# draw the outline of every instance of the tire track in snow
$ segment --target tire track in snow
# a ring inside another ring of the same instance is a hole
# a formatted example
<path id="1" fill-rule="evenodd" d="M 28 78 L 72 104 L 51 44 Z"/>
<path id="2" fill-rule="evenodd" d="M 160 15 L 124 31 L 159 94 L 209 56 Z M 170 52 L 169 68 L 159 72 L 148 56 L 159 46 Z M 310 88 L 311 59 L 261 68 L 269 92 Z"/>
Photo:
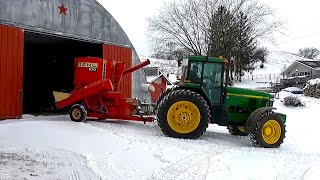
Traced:
<path id="1" fill-rule="evenodd" d="M 59 158 L 64 164 L 67 171 L 69 175 L 69 179 L 72 180 L 92 180 L 99 179 L 88 166 L 86 159 L 82 155 L 72 152 L 56 148 L 49 149 L 45 150 L 50 154 L 54 156 Z"/>
<path id="2" fill-rule="evenodd" d="M 0 147 L 0 154 L 17 154 L 13 160 L 8 163 L 0 164 L 0 169 L 3 167 L 11 170 L 7 172 L 0 172 L 0 179 L 2 179 L 2 176 L 9 177 L 3 179 L 22 179 L 22 177 L 35 177 L 38 179 L 59 179 L 82 180 L 95 180 L 100 178 L 91 171 L 88 166 L 85 158 L 79 154 L 72 152 L 60 149 L 48 147 L 37 147 L 25 145 L 19 145 L 3 144 Z M 18 174 L 19 177 L 15 176 L 12 175 Z"/>
<path id="3" fill-rule="evenodd" d="M 173 153 L 169 150 L 178 150 L 186 154 L 190 154 L 190 149 L 194 149 L 194 143 L 198 144 L 198 146 L 200 142 L 202 144 L 206 142 L 200 141 L 187 140 L 171 138 L 164 136 L 160 130 L 157 125 L 151 126 L 139 124 L 129 122 L 128 124 L 133 125 L 131 126 L 124 126 L 122 123 L 106 123 L 90 122 L 88 125 L 114 135 L 121 138 L 126 141 L 130 144 L 141 144 L 141 147 L 149 148 L 153 153 L 153 157 L 163 164 L 169 164 L 173 162 L 171 158 L 167 156 L 167 153 Z M 122 176 L 116 175 L 116 179 L 136 179 L 136 177 L 130 176 L 130 174 L 125 175 L 127 176 Z M 202 166 L 207 167 L 207 165 L 203 165 L 201 161 L 195 170 L 191 170 L 196 172 L 200 169 L 197 168 L 203 169 Z M 128 172 L 135 171 L 135 167 L 125 166 Z M 152 175 L 152 172 L 148 172 L 151 174 L 145 177 L 147 178 Z M 98 168 L 92 168 L 96 172 Z M 138 125 L 138 128 L 131 128 Z M 115 163 L 116 162 L 107 161 L 111 163 Z M 94 162 L 95 164 L 100 163 L 98 162 Z M 111 172 L 112 176 L 115 174 Z M 206 159 L 204 162 L 208 162 Z M 135 173 L 130 173 L 133 175 Z M 130 146 L 127 147 L 130 149 Z M 203 145 L 201 148 L 203 149 Z M 112 168 L 108 168 L 109 170 Z"/>
<path id="4" fill-rule="evenodd" d="M 308 168 L 316 161 L 320 161 L 320 153 L 307 153 L 296 148 L 295 144 L 292 145 L 285 142 L 281 147 L 276 149 L 256 148 L 252 147 L 250 139 L 247 137 L 230 135 L 226 133 L 212 132 L 208 131 L 198 140 L 192 141 L 169 138 L 162 135 L 160 130 L 153 126 L 145 126 L 141 124 L 127 123 L 125 127 L 122 123 L 107 123 L 101 124 L 94 122 L 91 126 L 104 130 L 108 133 L 113 134 L 132 144 L 140 143 L 146 147 L 150 147 L 155 150 L 154 156 L 162 165 L 160 170 L 155 170 L 149 179 L 205 179 L 215 174 L 222 178 L 233 176 L 237 177 L 239 172 L 235 171 L 230 171 L 230 167 L 242 168 L 241 163 L 245 161 L 252 163 L 247 166 L 255 169 L 260 166 L 255 160 L 262 158 L 261 164 L 273 172 L 270 176 L 279 179 L 301 179 Z M 181 159 L 172 157 L 170 150 L 176 150 L 184 155 L 189 154 L 188 156 Z M 255 173 L 253 174 L 246 174 L 254 179 L 261 176 Z M 209 165 L 217 167 L 208 170 Z M 193 152 L 201 152 L 203 153 L 190 154 Z M 280 170 L 285 168 L 286 171 Z M 234 165 L 234 157 L 236 161 Z"/>
<path id="5" fill-rule="evenodd" d="M 90 154 L 87 158 L 89 166 L 92 170 L 93 171 L 99 175 L 101 179 L 110 180 L 120 180 L 127 179 L 129 178 L 117 172 L 117 169 L 119 169 L 114 166 L 116 166 L 114 162 L 117 162 L 112 160 L 108 157 L 108 155 L 106 155 L 107 157 L 107 161 L 99 161 L 91 155 Z"/>
<path id="6" fill-rule="evenodd" d="M 70 180 L 77 180 L 81 179 L 79 177 L 79 175 L 77 171 L 70 162 L 65 162 L 65 165 L 69 174 Z"/>
<path id="7" fill-rule="evenodd" d="M 210 164 L 210 156 L 208 155 L 203 155 L 203 153 L 199 153 L 195 154 L 192 154 L 169 165 L 154 172 L 150 179 L 153 180 L 183 180 L 187 179 L 200 180 L 206 179 L 208 172 Z"/>

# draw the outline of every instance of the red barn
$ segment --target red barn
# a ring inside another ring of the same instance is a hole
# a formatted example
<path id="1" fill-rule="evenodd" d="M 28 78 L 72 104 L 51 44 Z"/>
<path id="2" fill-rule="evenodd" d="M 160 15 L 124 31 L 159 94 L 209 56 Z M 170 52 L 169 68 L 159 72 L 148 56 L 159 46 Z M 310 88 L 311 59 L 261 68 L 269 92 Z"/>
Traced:
<path id="1" fill-rule="evenodd" d="M 155 103 L 162 92 L 167 89 L 168 85 L 172 85 L 172 82 L 168 79 L 166 75 L 161 72 L 157 67 L 147 67 L 149 68 L 144 68 L 145 74 L 147 79 L 147 83 L 151 84 L 154 86 L 155 90 L 154 92 L 151 92 L 151 101 Z"/>
<path id="2" fill-rule="evenodd" d="M 51 109 L 55 101 L 52 95 L 52 91 L 65 92 L 71 92 L 73 89 L 73 75 L 74 61 L 76 57 L 95 57 L 125 62 L 127 67 L 138 64 L 140 61 L 137 53 L 127 35 L 110 13 L 96 0 L 54 0 L 42 1 L 26 0 L 22 1 L 18 0 L 0 0 L 0 119 L 21 118 L 23 114 L 41 114 L 46 112 Z M 143 71 L 139 70 L 124 77 L 119 89 L 128 97 L 136 97 L 140 99 L 150 99 L 150 95 L 141 90 L 141 85 L 146 82 L 143 76 Z"/>

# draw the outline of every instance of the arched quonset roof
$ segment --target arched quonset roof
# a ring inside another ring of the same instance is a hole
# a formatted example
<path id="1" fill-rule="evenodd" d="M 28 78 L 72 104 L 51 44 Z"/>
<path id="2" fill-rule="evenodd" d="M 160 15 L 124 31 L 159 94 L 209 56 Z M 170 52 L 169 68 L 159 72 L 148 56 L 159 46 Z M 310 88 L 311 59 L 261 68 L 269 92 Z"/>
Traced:
<path id="1" fill-rule="evenodd" d="M 140 62 L 139 58 L 128 37 L 121 27 L 108 11 L 99 3 L 95 0 L 0 0 L 0 24 L 9 24 L 23 28 L 27 30 L 51 34 L 55 34 L 70 38 L 118 45 L 131 47 L 133 50 L 133 65 L 137 64 Z M 133 96 L 145 101 L 150 102 L 150 95 L 146 99 L 146 93 L 141 91 L 140 85 L 146 81 L 142 70 L 141 70 L 134 73 L 132 86 Z"/>
<path id="2" fill-rule="evenodd" d="M 42 31 L 46 33 L 53 33 L 68 37 L 91 40 L 92 41 L 128 46 L 132 46 L 132 44 L 123 30 L 117 22 L 106 9 L 95 0 L 0 0 L 0 24 L 11 24 L 22 27 L 25 29 L 35 31 Z"/>

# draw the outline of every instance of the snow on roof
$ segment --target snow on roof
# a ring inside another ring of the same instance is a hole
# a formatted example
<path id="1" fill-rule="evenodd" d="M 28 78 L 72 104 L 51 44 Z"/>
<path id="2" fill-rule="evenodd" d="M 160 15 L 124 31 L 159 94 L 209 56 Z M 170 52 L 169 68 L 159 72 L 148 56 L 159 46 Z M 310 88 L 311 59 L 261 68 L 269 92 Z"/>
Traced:
<path id="1" fill-rule="evenodd" d="M 153 82 L 160 77 L 163 76 L 165 79 L 169 84 L 173 84 L 175 82 L 173 81 L 172 81 L 168 78 L 162 73 L 160 75 L 156 76 L 146 76 L 147 83 L 152 83 Z"/>
<path id="2" fill-rule="evenodd" d="M 147 83 L 151 83 L 152 82 L 159 77 L 157 76 L 146 76 Z"/>
<path id="3" fill-rule="evenodd" d="M 319 68 L 320 68 L 320 61 L 316 60 L 307 60 L 309 61 L 303 60 L 305 61 L 298 61 L 298 62 L 308 66 L 314 69 Z"/>

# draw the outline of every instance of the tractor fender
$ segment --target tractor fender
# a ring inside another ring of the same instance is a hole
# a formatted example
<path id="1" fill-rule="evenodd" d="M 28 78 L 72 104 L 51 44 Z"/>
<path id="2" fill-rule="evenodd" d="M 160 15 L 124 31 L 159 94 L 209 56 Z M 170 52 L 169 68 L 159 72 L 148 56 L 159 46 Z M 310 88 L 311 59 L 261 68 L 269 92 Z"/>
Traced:
<path id="1" fill-rule="evenodd" d="M 257 121 L 259 120 L 263 113 L 267 112 L 268 111 L 276 110 L 276 108 L 274 107 L 262 107 L 255 110 L 255 111 L 251 113 L 247 120 L 245 127 L 247 133 L 250 133 L 254 131 Z"/>

